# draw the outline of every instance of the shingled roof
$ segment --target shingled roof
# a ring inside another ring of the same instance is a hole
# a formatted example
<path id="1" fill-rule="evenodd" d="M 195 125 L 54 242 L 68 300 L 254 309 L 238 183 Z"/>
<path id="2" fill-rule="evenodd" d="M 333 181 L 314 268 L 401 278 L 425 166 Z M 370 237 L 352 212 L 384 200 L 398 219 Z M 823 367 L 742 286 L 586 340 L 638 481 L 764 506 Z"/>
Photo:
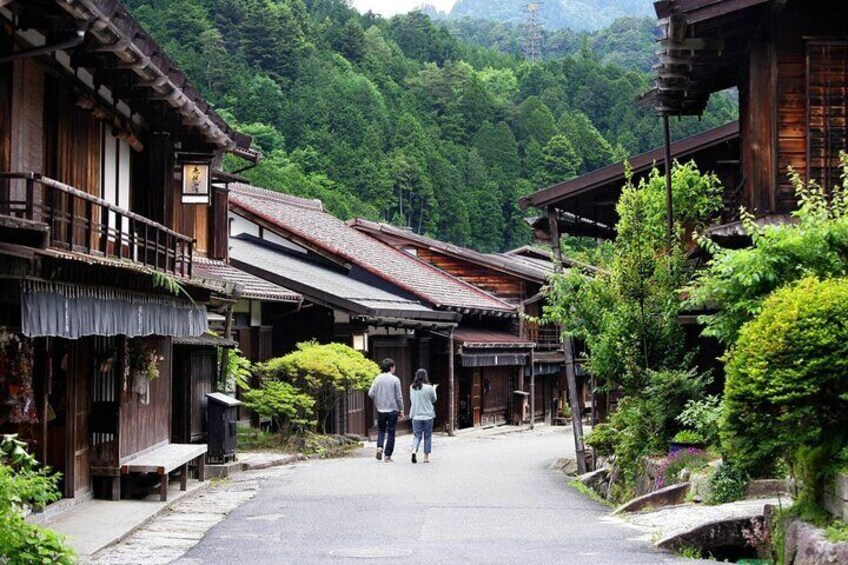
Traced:
<path id="1" fill-rule="evenodd" d="M 431 250 L 439 253 L 527 280 L 543 283 L 554 270 L 551 262 L 549 270 L 519 259 L 499 254 L 488 254 L 476 251 L 472 249 L 456 245 L 417 234 L 392 225 L 356 218 L 347 223 L 353 227 L 390 244 L 397 241 L 405 242 Z"/>
<path id="2" fill-rule="evenodd" d="M 230 202 L 235 212 L 262 225 L 321 255 L 346 264 L 354 264 L 437 307 L 469 312 L 500 315 L 516 313 L 515 307 L 434 267 L 355 229 L 324 211 L 319 202 L 295 198 L 279 193 L 241 184 L 231 185 Z"/>
<path id="3" fill-rule="evenodd" d="M 193 270 L 195 278 L 208 279 L 218 279 L 239 285 L 242 289 L 241 296 L 248 299 L 283 302 L 300 302 L 304 297 L 299 293 L 260 278 L 221 261 L 195 257 L 193 261 Z"/>
<path id="4" fill-rule="evenodd" d="M 459 315 L 453 312 L 430 309 L 416 301 L 405 298 L 357 279 L 348 271 L 331 263 L 315 261 L 302 254 L 273 243 L 245 234 L 231 239 L 231 260 L 239 267 L 270 281 L 295 288 L 310 301 L 335 308 L 343 309 L 357 315 L 367 317 L 409 319 L 454 322 Z"/>

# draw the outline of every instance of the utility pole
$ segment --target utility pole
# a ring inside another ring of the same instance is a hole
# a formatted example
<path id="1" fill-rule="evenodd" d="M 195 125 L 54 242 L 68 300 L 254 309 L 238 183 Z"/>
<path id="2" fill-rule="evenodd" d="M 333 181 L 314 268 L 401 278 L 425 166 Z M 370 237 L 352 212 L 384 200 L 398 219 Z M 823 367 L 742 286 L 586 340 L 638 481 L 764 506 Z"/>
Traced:
<path id="1" fill-rule="evenodd" d="M 573 341 L 571 337 L 563 339 L 566 367 L 566 376 L 568 388 L 568 393 L 572 415 L 572 423 L 575 445 L 575 451 L 578 471 L 581 475 L 587 471 L 585 456 L 585 448 L 583 437 L 582 421 L 577 396 L 576 372 L 574 365 Z M 562 253 L 561 249 L 558 219 L 559 214 L 554 207 L 548 207 L 548 215 L 551 243 L 554 255 L 554 268 L 556 273 L 562 273 Z"/>
<path id="2" fill-rule="evenodd" d="M 673 209 L 672 186 L 672 170 L 671 147 L 669 118 L 667 114 L 663 114 L 663 123 L 665 147 L 665 169 L 666 191 L 667 244 L 669 255 L 672 251 L 674 226 L 673 225 Z"/>

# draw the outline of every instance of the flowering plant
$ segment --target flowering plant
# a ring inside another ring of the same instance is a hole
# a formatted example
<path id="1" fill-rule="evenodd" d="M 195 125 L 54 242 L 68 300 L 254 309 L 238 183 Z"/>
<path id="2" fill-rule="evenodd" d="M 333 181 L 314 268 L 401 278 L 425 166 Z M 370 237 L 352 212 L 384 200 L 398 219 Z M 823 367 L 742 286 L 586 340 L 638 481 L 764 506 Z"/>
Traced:
<path id="1" fill-rule="evenodd" d="M 146 347 L 140 342 L 135 342 L 132 347 L 130 352 L 129 361 L 130 369 L 143 374 L 151 381 L 158 379 L 160 375 L 159 363 L 164 361 L 164 357 L 158 353 L 155 347 Z"/>
<path id="2" fill-rule="evenodd" d="M 674 452 L 665 458 L 658 466 L 655 487 L 657 490 L 676 483 L 680 472 L 684 469 L 688 469 L 690 472 L 701 469 L 707 465 L 709 461 L 709 455 L 703 450 L 692 448 L 688 448 Z"/>

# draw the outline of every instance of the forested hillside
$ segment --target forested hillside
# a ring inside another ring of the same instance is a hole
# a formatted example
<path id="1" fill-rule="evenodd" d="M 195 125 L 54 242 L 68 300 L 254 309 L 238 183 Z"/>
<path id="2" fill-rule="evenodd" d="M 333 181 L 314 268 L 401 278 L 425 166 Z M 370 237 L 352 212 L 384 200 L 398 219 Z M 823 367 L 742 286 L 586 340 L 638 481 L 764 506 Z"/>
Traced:
<path id="1" fill-rule="evenodd" d="M 654 16 L 653 4 L 652 0 L 536 0 L 541 24 L 548 29 L 595 30 L 609 25 L 616 19 L 627 16 Z M 439 15 L 450 19 L 471 18 L 518 24 L 526 21 L 528 0 L 458 0 L 449 13 Z"/>
<path id="2" fill-rule="evenodd" d="M 253 137 L 266 158 L 246 175 L 259 185 L 303 196 L 323 199 L 331 212 L 344 218 L 354 215 L 389 221 L 447 240 L 485 250 L 503 249 L 529 241 L 529 231 L 517 207 L 517 196 L 662 144 L 658 119 L 648 110 L 635 107 L 635 97 L 649 88 L 650 75 L 602 64 L 594 49 L 582 49 L 573 55 L 530 64 L 492 49 L 462 43 L 446 29 L 419 12 L 384 20 L 371 14 L 360 15 L 340 0 L 125 0 L 129 8 L 226 118 Z M 688 120 L 673 125 L 674 136 L 681 137 L 734 119 L 734 104 L 719 97 L 702 121 Z"/>
<path id="3" fill-rule="evenodd" d="M 569 55 L 579 55 L 581 50 L 588 50 L 603 65 L 613 64 L 624 68 L 649 72 L 656 62 L 657 38 L 658 30 L 655 19 L 648 17 L 621 17 L 608 26 L 594 31 L 576 31 L 566 28 L 554 30 L 545 28 L 541 29 L 541 56 L 547 60 Z M 458 40 L 466 44 L 494 49 L 505 54 L 521 56 L 526 45 L 527 28 L 525 24 L 505 23 L 487 19 L 463 18 L 440 20 Z"/>

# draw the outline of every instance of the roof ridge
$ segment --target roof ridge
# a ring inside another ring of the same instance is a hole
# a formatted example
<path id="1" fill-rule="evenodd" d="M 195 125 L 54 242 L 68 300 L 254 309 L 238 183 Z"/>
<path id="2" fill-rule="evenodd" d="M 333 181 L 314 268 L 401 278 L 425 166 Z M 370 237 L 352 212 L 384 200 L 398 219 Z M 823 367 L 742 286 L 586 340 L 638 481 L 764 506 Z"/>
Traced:
<path id="1" fill-rule="evenodd" d="M 232 183 L 230 187 L 231 192 L 239 193 L 259 198 L 262 198 L 315 210 L 325 212 L 323 202 L 319 199 L 311 199 L 300 197 L 286 193 L 252 185 L 243 183 Z"/>
<path id="2" fill-rule="evenodd" d="M 338 245 L 316 236 L 302 225 L 275 218 L 274 214 L 266 210 L 256 209 L 256 205 L 244 201 L 239 202 L 238 196 L 232 201 L 238 206 L 249 208 L 251 213 L 255 214 L 286 231 L 310 242 L 314 246 L 357 265 L 376 276 L 385 279 L 398 287 L 435 305 L 462 308 L 462 304 L 451 304 L 443 299 L 406 282 L 404 279 L 393 277 L 388 273 L 342 245 Z M 344 240 L 350 244 L 354 238 L 362 238 L 358 241 L 380 246 L 385 253 L 408 263 L 413 263 L 433 274 L 448 280 L 453 284 L 479 299 L 484 299 L 490 303 L 489 307 L 479 304 L 468 308 L 484 311 L 489 310 L 511 312 L 515 311 L 515 306 L 468 283 L 434 266 L 395 248 L 376 238 L 355 228 L 351 225 L 321 209 L 301 206 L 301 208 L 311 209 L 320 213 L 322 220 L 333 222 L 345 229 L 351 235 Z M 298 205 L 284 199 L 266 198 L 245 191 L 240 193 L 247 199 L 255 198 L 283 205 Z"/>

